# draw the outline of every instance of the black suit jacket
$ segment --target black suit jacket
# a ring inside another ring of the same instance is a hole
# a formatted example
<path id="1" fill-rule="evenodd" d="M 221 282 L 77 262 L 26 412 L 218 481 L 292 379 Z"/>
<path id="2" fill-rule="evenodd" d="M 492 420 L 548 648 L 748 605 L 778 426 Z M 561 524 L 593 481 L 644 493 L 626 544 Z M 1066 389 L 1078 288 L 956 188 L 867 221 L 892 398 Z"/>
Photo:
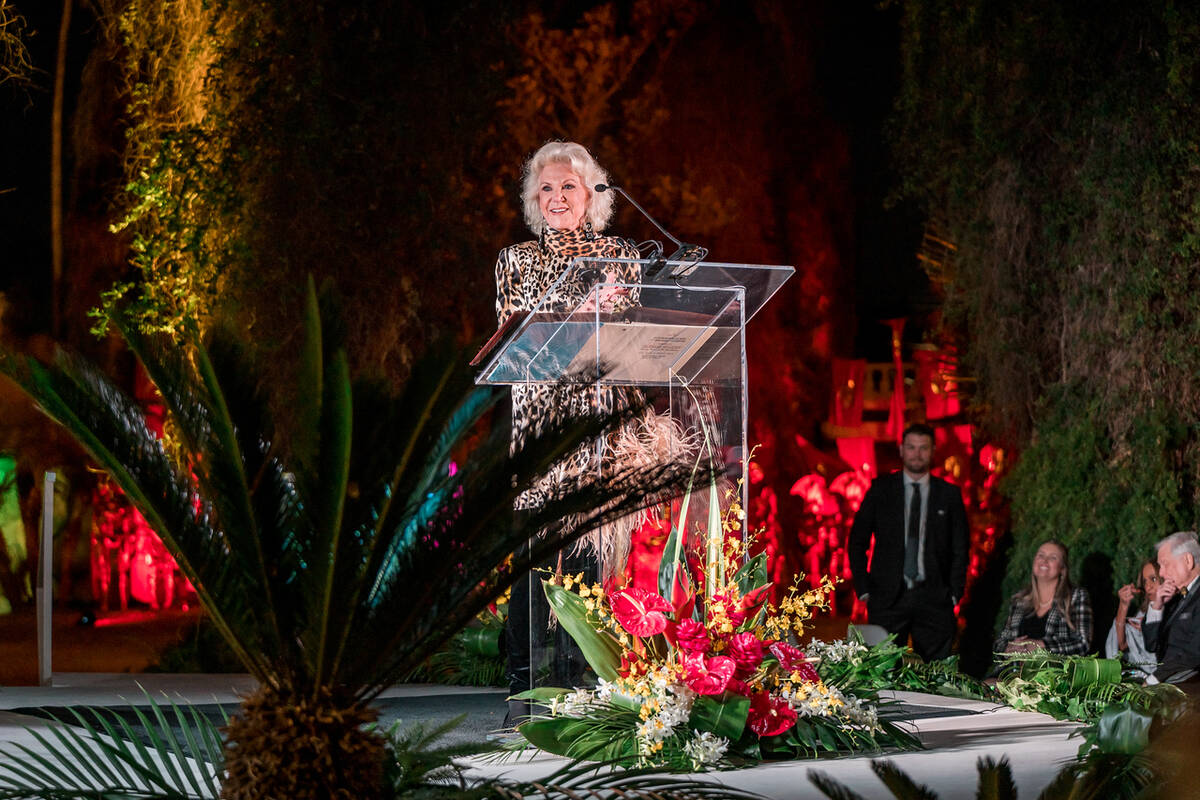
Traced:
<path id="1" fill-rule="evenodd" d="M 1177 597 L 1164 606 L 1162 619 L 1154 623 L 1143 623 L 1143 634 L 1147 650 L 1158 654 L 1161 664 L 1154 674 L 1160 682 L 1169 682 L 1172 678 L 1200 668 L 1200 603 L 1197 599 L 1200 591 L 1192 591 L 1185 597 Z"/>
<path id="2" fill-rule="evenodd" d="M 850 564 L 856 592 L 860 596 L 870 592 L 872 604 L 885 609 L 895 602 L 904 584 L 903 575 L 905 546 L 904 489 L 903 471 L 876 478 L 866 494 L 853 522 L 848 544 Z M 927 587 L 945 589 L 948 594 L 960 599 L 964 594 L 970 542 L 966 514 L 959 489 L 942 479 L 931 476 L 927 504 L 925 557 L 924 570 Z M 875 537 L 875 547 L 868 572 L 867 553 L 873 533 Z"/>

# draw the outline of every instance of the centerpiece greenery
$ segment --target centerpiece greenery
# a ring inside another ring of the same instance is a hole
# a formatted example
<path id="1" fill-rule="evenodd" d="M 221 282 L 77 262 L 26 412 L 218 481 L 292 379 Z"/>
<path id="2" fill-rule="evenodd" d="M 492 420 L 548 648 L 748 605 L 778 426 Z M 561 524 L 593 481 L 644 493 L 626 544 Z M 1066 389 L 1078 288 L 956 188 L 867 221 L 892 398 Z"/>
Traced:
<path id="1" fill-rule="evenodd" d="M 991 701 L 999 699 L 995 690 L 984 682 L 959 671 L 957 654 L 939 661 L 925 662 L 905 647 L 896 644 L 892 636 L 872 646 L 867 646 L 855 629 L 851 628 L 845 640 L 832 642 L 812 641 L 806 648 L 806 654 L 816 662 L 819 674 L 826 683 L 864 699 L 875 699 L 882 690 L 904 690 L 953 697 Z"/>
<path id="2" fill-rule="evenodd" d="M 1182 713 L 1186 705 L 1186 695 L 1176 686 L 1169 684 L 1144 685 L 1140 682 L 1123 679 L 1121 661 L 1114 659 L 1105 659 L 1087 656 L 1065 656 L 1036 651 L 1029 654 L 1010 654 L 1005 656 L 995 690 L 1002 701 L 1015 709 L 1037 711 L 1057 718 L 1095 723 L 1107 709 L 1122 705 L 1171 722 Z"/>

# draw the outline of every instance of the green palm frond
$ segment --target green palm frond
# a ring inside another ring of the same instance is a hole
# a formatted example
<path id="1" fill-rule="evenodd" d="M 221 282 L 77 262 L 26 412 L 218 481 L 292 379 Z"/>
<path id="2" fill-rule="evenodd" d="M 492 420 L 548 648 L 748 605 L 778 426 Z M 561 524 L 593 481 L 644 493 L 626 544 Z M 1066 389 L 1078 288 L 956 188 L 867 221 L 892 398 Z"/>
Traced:
<path id="1" fill-rule="evenodd" d="M 696 779 L 695 775 L 677 776 L 656 768 L 629 768 L 614 771 L 612 764 L 574 761 L 535 781 L 514 781 L 505 777 L 482 778 L 467 774 L 467 767 L 454 759 L 497 749 L 466 746 L 438 746 L 436 742 L 459 722 L 453 720 L 432 728 L 416 725 L 403 729 L 395 728 L 388 734 L 396 765 L 389 765 L 389 785 L 398 797 L 436 797 L 440 800 L 455 798 L 502 798 L 506 800 L 599 800 L 618 797 L 630 800 L 763 800 L 762 795 Z"/>
<path id="2" fill-rule="evenodd" d="M 914 781 L 891 761 L 873 761 L 871 765 L 873 771 L 898 800 L 937 800 L 937 795 L 929 788 Z"/>
<path id="3" fill-rule="evenodd" d="M 1147 686 L 1122 679 L 1120 663 L 1116 661 L 1085 656 L 1064 656 L 1041 652 L 1030 654 L 1006 654 L 995 689 L 1005 703 L 1022 710 L 1036 710 L 1059 719 L 1071 719 L 1096 723 L 1108 710 L 1122 703 L 1168 722 L 1176 719 L 1186 706 L 1186 695 L 1176 687 L 1166 684 Z"/>
<path id="4" fill-rule="evenodd" d="M 442 539 L 439 547 L 415 546 L 398 553 L 396 563 L 404 567 L 403 572 L 428 576 L 421 583 L 394 581 L 374 595 L 370 608 L 372 622 L 385 642 L 394 639 L 396 619 L 402 620 L 431 643 L 448 637 L 462 627 L 518 576 L 597 525 L 640 508 L 647 497 L 660 498 L 673 492 L 683 473 L 673 468 L 666 467 L 654 470 L 625 471 L 600 484 L 585 485 L 529 514 L 522 530 L 514 529 L 510 510 L 514 496 L 509 475 L 503 470 L 463 470 L 463 504 L 445 512 L 445 523 L 453 516 L 456 536 Z M 398 677 L 419 664 L 412 652 L 395 651 L 399 659 L 389 667 L 388 673 Z M 525 541 L 531 542 L 528 551 L 515 560 L 511 572 L 500 572 L 493 567 Z M 514 475 L 529 474 L 542 466 L 523 463 L 520 457 L 512 461 Z M 447 527 L 440 523 L 431 526 L 434 530 Z M 436 613 L 421 613 L 426 608 Z"/>
<path id="5" fill-rule="evenodd" d="M 411 678 L 416 682 L 430 682 L 450 685 L 485 686 L 497 687 L 508 684 L 505 679 L 506 667 L 505 660 L 499 655 L 488 655 L 477 652 L 466 644 L 464 635 L 473 629 L 468 628 L 455 636 L 426 662 Z"/>
<path id="6" fill-rule="evenodd" d="M 659 769 L 626 769 L 614 774 L 609 766 L 575 761 L 536 781 L 518 782 L 501 779 L 490 780 L 473 788 L 483 792 L 477 796 L 465 793 L 461 796 L 475 796 L 508 800 L 600 800 L 617 797 L 632 800 L 765 800 L 760 794 L 698 779 L 694 776 L 676 776 Z"/>
<path id="7" fill-rule="evenodd" d="M 105 798 L 112 800 L 207 800 L 219 797 L 224 770 L 220 731 L 199 709 L 148 699 L 147 712 L 136 706 L 128 709 L 135 722 L 109 708 L 70 709 L 70 718 L 58 721 L 45 730 L 27 729 L 39 746 L 33 747 L 12 743 L 0 747 L 0 800 L 43 798 L 56 800 Z M 574 762 L 537 781 L 515 781 L 502 777 L 483 779 L 469 775 L 462 759 L 495 749 L 495 745 L 443 745 L 438 742 L 461 722 L 461 718 L 434 725 L 394 726 L 387 734 L 389 758 L 385 774 L 386 785 L 394 797 L 535 798 L 542 800 L 619 797 L 642 800 L 762 800 L 759 794 L 697 781 L 693 776 L 677 777 L 658 769 L 628 769 L 613 773 L 610 765 Z"/>
<path id="8" fill-rule="evenodd" d="M 26 729 L 38 746 L 8 742 L 0 752 L 0 798 L 137 798 L 169 800 L 185 800 L 218 798 L 223 770 L 222 742 L 216 726 L 198 709 L 169 704 L 165 708 L 147 695 L 149 714 L 138 707 L 130 707 L 137 721 L 136 729 L 125 717 L 108 708 L 69 709 L 70 718 L 57 719 L 44 729 Z M 150 741 L 143 744 L 142 734 Z"/>
<path id="9" fill-rule="evenodd" d="M 941 660 L 926 662 L 917 657 L 906 654 L 902 661 L 895 680 L 896 688 L 919 691 L 951 697 L 981 700 L 996 700 L 997 696 L 995 690 L 981 680 L 960 671 L 957 654 Z"/>
<path id="10" fill-rule="evenodd" d="M 385 781 L 398 798 L 415 792 L 421 787 L 436 783 L 449 785 L 456 784 L 461 789 L 468 785 L 461 759 L 479 754 L 483 750 L 496 749 L 490 745 L 467 744 L 461 745 L 439 745 L 438 741 L 462 722 L 464 715 L 430 727 L 418 722 L 405 728 L 395 724 L 387 734 L 392 757 L 386 767 Z"/>
<path id="11" fill-rule="evenodd" d="M 1008 758 L 1003 756 L 998 762 L 989 757 L 983 757 L 978 760 L 977 767 L 979 778 L 977 795 L 979 800 L 1016 800 L 1017 792 Z"/>
<path id="12" fill-rule="evenodd" d="M 1060 771 L 1050 783 L 1038 794 L 1038 800 L 1083 800 L 1077 791 L 1078 783 L 1077 776 L 1072 768 L 1068 767 Z"/>
<path id="13" fill-rule="evenodd" d="M 891 761 L 871 761 L 871 769 L 887 788 L 889 795 L 899 800 L 938 800 L 938 795 L 926 786 L 918 784 Z M 809 774 L 810 781 L 824 794 L 833 800 L 863 800 L 863 796 L 855 792 L 845 785 L 824 773 L 813 770 Z M 988 759 L 980 759 L 978 766 L 980 773 L 980 788 L 978 796 L 980 800 L 992 800 L 993 795 L 985 793 L 985 783 L 1003 784 L 1002 780 L 992 781 L 993 774 L 997 771 L 1008 774 L 1008 784 L 1011 788 L 1011 776 L 1008 772 L 1007 760 L 1002 759 L 998 767 Z M 1012 794 L 1002 794 L 997 796 L 1003 800 L 1010 800 L 1015 797 L 1015 789 Z M 989 777 L 985 781 L 985 769 Z"/>

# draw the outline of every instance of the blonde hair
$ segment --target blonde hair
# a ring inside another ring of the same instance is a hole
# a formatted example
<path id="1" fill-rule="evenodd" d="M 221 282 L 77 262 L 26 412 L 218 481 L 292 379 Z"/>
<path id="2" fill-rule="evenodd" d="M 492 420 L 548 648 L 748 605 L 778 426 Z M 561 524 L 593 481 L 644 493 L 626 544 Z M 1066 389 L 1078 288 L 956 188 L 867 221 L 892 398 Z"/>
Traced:
<path id="1" fill-rule="evenodd" d="M 552 141 L 543 145 L 524 165 L 522 181 L 522 199 L 525 222 L 532 232 L 539 236 L 545 231 L 547 224 L 541 212 L 538 198 L 539 180 L 542 170 L 550 163 L 561 163 L 569 165 L 574 172 L 580 176 L 588 195 L 588 201 L 585 217 L 595 231 L 601 233 L 612 219 L 614 201 L 612 192 L 596 193 L 594 187 L 598 184 L 607 184 L 609 180 L 608 174 L 582 145 L 574 142 Z"/>

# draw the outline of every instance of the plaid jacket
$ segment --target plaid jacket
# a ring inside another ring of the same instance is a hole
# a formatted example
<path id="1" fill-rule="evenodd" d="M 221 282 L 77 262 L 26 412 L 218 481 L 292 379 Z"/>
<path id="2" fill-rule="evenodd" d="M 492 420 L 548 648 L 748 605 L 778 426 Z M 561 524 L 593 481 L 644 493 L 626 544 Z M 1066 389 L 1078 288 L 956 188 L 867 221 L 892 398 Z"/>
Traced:
<path id="1" fill-rule="evenodd" d="M 1073 591 L 1068 605 L 1073 629 L 1055 603 L 1046 615 L 1046 632 L 1044 640 L 1048 652 L 1064 655 L 1085 655 L 1090 648 L 1093 626 L 1093 613 L 1088 593 L 1085 589 L 1077 587 Z M 1010 608 L 1006 622 L 994 644 L 994 652 L 1001 653 L 1013 639 L 1017 637 L 1021 619 L 1031 610 L 1015 596 L 1010 600 Z"/>

